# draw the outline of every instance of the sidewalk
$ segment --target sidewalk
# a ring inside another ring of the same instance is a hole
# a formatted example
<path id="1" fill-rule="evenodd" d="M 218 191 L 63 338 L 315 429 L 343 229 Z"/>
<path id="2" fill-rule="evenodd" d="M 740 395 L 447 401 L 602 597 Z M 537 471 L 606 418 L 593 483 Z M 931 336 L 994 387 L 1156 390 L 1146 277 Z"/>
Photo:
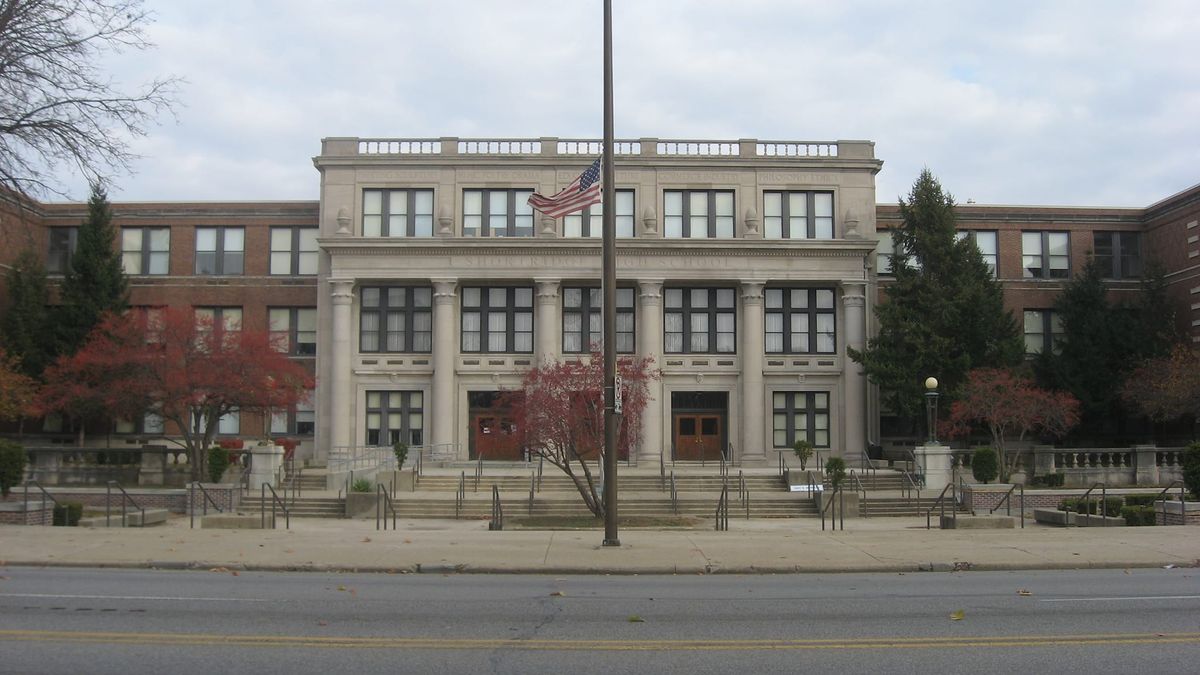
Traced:
<path id="1" fill-rule="evenodd" d="M 175 518 L 163 527 L 98 529 L 18 526 L 0 526 L 0 564 L 26 565 L 386 572 L 393 573 L 671 574 L 724 573 L 866 572 L 1107 568 L 1200 564 L 1200 538 L 1194 530 L 1174 527 L 1071 528 L 1028 527 L 1023 530 L 926 530 L 924 518 L 882 518 L 846 520 L 846 531 L 821 532 L 819 519 L 730 520 L 730 531 L 622 529 L 620 547 L 602 547 L 603 531 L 487 531 L 487 521 L 398 520 L 398 530 L 376 531 L 374 521 L 293 519 L 290 530 L 189 530 L 187 518 Z"/>

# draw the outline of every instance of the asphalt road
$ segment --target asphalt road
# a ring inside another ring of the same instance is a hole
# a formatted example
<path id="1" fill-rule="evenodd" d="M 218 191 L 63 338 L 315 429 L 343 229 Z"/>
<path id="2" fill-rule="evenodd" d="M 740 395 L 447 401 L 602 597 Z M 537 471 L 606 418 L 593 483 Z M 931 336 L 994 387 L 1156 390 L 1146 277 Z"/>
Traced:
<path id="1" fill-rule="evenodd" d="M 1200 569 L 749 576 L 592 576 L 385 575 L 117 570 L 13 567 L 0 572 L 0 672 L 29 673 L 347 673 L 358 672 L 465 673 L 696 673 L 833 671 L 878 673 L 917 672 L 1196 673 L 1200 662 Z"/>

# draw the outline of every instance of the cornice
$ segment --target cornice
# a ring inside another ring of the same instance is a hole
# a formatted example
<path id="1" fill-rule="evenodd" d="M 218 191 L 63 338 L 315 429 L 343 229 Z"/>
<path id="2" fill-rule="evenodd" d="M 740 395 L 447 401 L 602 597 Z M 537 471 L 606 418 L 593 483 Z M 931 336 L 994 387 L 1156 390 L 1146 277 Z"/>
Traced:
<path id="1" fill-rule="evenodd" d="M 876 240 L 785 241 L 781 240 L 708 240 L 680 242 L 676 240 L 655 239 L 641 242 L 634 241 L 618 242 L 617 255 L 624 257 L 672 257 L 839 258 L 857 258 L 876 250 Z M 481 242 L 475 239 L 429 240 L 417 244 L 412 241 L 373 241 L 335 237 L 319 239 L 321 247 L 335 255 L 370 257 L 377 256 L 421 256 L 425 255 L 504 256 L 554 255 L 563 256 L 596 257 L 600 254 L 600 242 L 585 244 L 575 241 L 532 239 L 527 241 Z"/>

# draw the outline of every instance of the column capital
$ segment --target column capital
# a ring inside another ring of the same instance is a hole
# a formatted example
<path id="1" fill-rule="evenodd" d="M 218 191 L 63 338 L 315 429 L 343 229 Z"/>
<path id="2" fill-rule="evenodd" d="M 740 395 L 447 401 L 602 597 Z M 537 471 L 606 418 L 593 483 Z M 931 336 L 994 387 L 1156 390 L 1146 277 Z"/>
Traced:
<path id="1" fill-rule="evenodd" d="M 740 281 L 743 304 L 749 304 L 760 305 L 763 301 L 763 293 L 765 282 L 757 281 Z"/>
<path id="2" fill-rule="evenodd" d="M 440 278 L 431 280 L 433 287 L 434 304 L 452 304 L 454 301 L 457 280 Z"/>
<path id="3" fill-rule="evenodd" d="M 353 301 L 353 295 L 354 279 L 330 279 L 329 281 L 331 288 L 331 297 L 334 305 L 350 305 Z"/>
<path id="4" fill-rule="evenodd" d="M 642 302 L 647 304 L 656 303 L 660 303 L 662 299 L 663 280 L 642 280 L 637 282 L 639 289 L 639 295 Z"/>
<path id="5" fill-rule="evenodd" d="M 557 304 L 559 290 L 561 282 L 557 279 L 543 279 L 535 278 L 536 292 L 537 300 L 539 304 Z"/>
<path id="6" fill-rule="evenodd" d="M 865 281 L 854 281 L 850 282 L 844 282 L 841 284 L 843 292 L 843 304 L 847 307 L 864 307 L 866 303 L 866 285 Z"/>

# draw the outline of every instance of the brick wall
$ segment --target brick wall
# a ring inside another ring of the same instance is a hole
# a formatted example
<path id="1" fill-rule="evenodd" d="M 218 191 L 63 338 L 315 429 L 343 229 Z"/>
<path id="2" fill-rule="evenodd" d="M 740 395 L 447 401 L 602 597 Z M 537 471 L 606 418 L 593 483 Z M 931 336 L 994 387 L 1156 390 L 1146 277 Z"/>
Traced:
<path id="1" fill-rule="evenodd" d="M 25 509 L 0 510 L 0 525 L 31 525 L 36 526 L 51 525 L 53 520 L 53 503 L 47 502 L 46 507 L 42 507 L 40 500 L 36 501 L 31 500 Z"/>

